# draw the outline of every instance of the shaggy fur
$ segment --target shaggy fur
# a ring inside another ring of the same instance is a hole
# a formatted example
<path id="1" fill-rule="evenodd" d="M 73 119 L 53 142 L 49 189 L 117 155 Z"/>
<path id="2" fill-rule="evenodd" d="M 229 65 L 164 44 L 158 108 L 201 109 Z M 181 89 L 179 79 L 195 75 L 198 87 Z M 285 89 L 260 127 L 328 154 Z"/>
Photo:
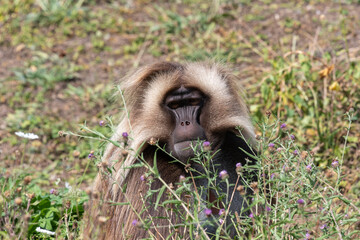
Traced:
<path id="1" fill-rule="evenodd" d="M 169 113 L 164 110 L 163 104 L 166 94 L 181 86 L 198 89 L 208 97 L 207 102 L 203 107 L 200 121 L 210 142 L 214 139 L 219 137 L 219 133 L 230 131 L 239 133 L 234 127 L 240 126 L 244 136 L 250 143 L 254 143 L 254 132 L 251 124 L 246 106 L 239 96 L 239 89 L 236 84 L 236 79 L 230 72 L 220 65 L 211 63 L 191 63 L 183 65 L 166 62 L 161 62 L 140 69 L 126 78 L 121 84 L 129 114 L 125 113 L 112 138 L 113 141 L 122 142 L 122 132 L 129 132 L 129 148 L 136 152 L 132 154 L 129 150 L 129 155 L 123 159 L 122 150 L 109 142 L 102 161 L 115 168 L 111 178 L 100 172 L 97 177 L 93 189 L 93 196 L 88 206 L 84 234 L 84 239 L 138 239 L 149 237 L 156 239 L 166 238 L 171 232 L 167 227 L 154 229 L 146 231 L 132 225 L 132 221 L 139 218 L 128 205 L 111 205 L 111 202 L 125 202 L 130 201 L 135 210 L 140 210 L 143 203 L 141 199 L 148 189 L 145 183 L 140 180 L 140 176 L 145 173 L 143 168 L 124 168 L 135 163 L 138 155 L 142 153 L 150 165 L 156 148 L 148 143 L 151 138 L 155 139 L 162 143 L 167 143 L 174 126 L 170 119 Z M 175 183 L 184 171 L 183 167 L 170 163 L 171 159 L 166 154 L 162 154 L 158 151 L 158 167 L 162 178 L 168 183 Z M 142 216 L 165 216 L 165 210 L 160 208 L 156 211 L 149 208 Z M 167 220 L 154 220 L 152 225 L 172 225 Z M 156 189 L 161 187 L 161 183 L 156 181 L 151 188 Z M 176 216 L 171 216 L 171 223 L 177 222 Z M 127 184 L 126 193 L 122 192 L 121 187 Z M 106 217 L 106 221 L 100 217 Z"/>

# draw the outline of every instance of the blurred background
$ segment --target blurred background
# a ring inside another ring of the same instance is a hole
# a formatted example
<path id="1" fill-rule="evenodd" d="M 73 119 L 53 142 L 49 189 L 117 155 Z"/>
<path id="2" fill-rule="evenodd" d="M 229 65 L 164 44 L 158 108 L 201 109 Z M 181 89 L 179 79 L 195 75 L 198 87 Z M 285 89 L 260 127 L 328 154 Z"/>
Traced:
<path id="1" fill-rule="evenodd" d="M 244 95 L 255 125 L 262 123 L 270 112 L 272 120 L 285 122 L 301 147 L 314 153 L 314 161 L 328 178 L 332 177 L 328 167 L 334 159 L 344 159 L 343 177 L 340 184 L 341 191 L 359 206 L 360 186 L 359 160 L 360 156 L 360 125 L 359 118 L 360 96 L 360 0 L 303 0 L 299 1 L 263 0 L 232 0 L 228 1 L 174 0 L 167 1 L 139 0 L 118 1 L 112 0 L 0 0 L 0 120 L 0 160 L 1 210 L 0 233 L 7 237 L 22 236 L 25 232 L 15 219 L 16 214 L 30 213 L 31 222 L 40 222 L 41 227 L 56 230 L 66 213 L 73 217 L 66 229 L 77 229 L 83 211 L 82 205 L 87 199 L 85 191 L 96 175 L 96 166 L 87 158 L 91 151 L 100 149 L 101 142 L 69 136 L 61 136 L 62 131 L 81 133 L 82 124 L 105 134 L 111 134 L 109 129 L 98 124 L 111 115 L 115 125 L 122 110 L 121 100 L 113 96 L 116 91 L 114 85 L 128 72 L 147 64 L 162 60 L 181 62 L 214 59 L 229 65 L 244 87 Z M 39 138 L 33 140 L 17 136 L 14 132 L 35 133 Z M 38 225 L 34 224 L 28 233 L 33 234 Z M 347 111 L 352 114 L 351 124 L 346 116 Z M 78 190 L 69 195 L 70 188 Z"/>

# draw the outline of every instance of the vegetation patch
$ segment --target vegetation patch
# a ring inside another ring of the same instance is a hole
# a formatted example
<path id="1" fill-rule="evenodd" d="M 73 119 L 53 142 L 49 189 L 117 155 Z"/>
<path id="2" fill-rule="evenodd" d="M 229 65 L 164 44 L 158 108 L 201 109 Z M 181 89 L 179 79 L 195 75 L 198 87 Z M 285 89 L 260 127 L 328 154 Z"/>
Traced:
<path id="1" fill-rule="evenodd" d="M 297 1 L 211 1 L 193 0 L 164 2 L 143 0 L 135 1 L 29 0 L 21 1 L 1 0 L 0 12 L 0 118 L 0 196 L 0 238 L 9 239 L 27 238 L 31 239 L 68 238 L 80 238 L 85 204 L 89 204 L 94 196 L 89 188 L 98 171 L 104 171 L 98 166 L 105 146 L 124 111 L 121 98 L 116 97 L 114 85 L 120 83 L 125 74 L 139 66 L 161 60 L 181 62 L 214 59 L 231 66 L 244 90 L 241 94 L 245 97 L 256 129 L 259 148 L 256 167 L 258 178 L 256 182 L 250 180 L 233 194 L 252 189 L 249 212 L 246 216 L 229 216 L 237 228 L 239 238 L 297 239 L 357 239 L 360 235 L 360 176 L 359 172 L 360 146 L 360 64 L 360 25 L 358 1 L 321 1 L 317 0 Z M 197 215 L 207 210 L 199 207 L 198 191 L 191 190 L 191 178 L 180 180 L 176 186 L 167 186 L 155 192 L 143 193 L 144 211 L 151 204 L 174 211 L 185 221 L 183 226 L 174 226 L 173 239 L 181 238 L 181 232 L 175 229 L 184 227 L 194 234 L 190 237 L 204 236 L 197 228 Z M 145 168 L 143 185 L 160 178 L 155 167 L 150 167 L 140 161 L 135 167 Z M 153 229 L 150 216 L 143 215 L 135 220 L 134 227 Z M 168 202 L 149 203 L 150 196 L 168 195 Z M 217 237 L 227 239 L 226 224 L 219 222 Z M 189 193 L 194 200 L 193 206 L 176 197 Z M 199 160 L 212 158 L 206 152 L 199 152 Z M 213 181 L 220 173 L 204 176 Z M 216 192 L 216 182 L 212 181 L 212 187 Z M 224 204 L 224 216 L 228 214 Z"/>

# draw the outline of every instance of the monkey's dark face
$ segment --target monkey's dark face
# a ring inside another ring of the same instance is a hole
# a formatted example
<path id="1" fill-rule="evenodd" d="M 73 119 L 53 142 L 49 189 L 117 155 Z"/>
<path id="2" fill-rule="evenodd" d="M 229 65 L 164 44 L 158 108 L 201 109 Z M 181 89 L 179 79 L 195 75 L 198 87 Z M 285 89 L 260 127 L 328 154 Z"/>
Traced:
<path id="1" fill-rule="evenodd" d="M 201 140 L 206 140 L 205 132 L 200 121 L 202 108 L 206 103 L 206 99 L 203 93 L 197 89 L 181 87 L 174 90 L 167 94 L 164 103 L 165 107 L 170 113 L 174 126 L 174 128 L 171 134 L 168 144 L 168 148 L 176 158 L 183 162 L 185 162 L 194 155 L 191 145 L 195 145 L 196 141 Z"/>

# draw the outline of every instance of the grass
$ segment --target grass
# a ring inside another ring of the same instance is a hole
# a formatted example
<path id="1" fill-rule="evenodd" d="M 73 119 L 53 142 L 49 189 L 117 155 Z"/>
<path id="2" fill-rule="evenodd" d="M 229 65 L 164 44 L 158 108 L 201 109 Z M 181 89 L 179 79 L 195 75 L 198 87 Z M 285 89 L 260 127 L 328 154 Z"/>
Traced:
<path id="1" fill-rule="evenodd" d="M 121 100 L 114 98 L 112 84 L 131 69 L 157 60 L 192 61 L 214 58 L 231 65 L 243 83 L 244 92 L 257 133 L 260 150 L 257 163 L 259 177 L 252 203 L 253 216 L 242 219 L 239 235 L 253 238 L 290 239 L 306 238 L 307 233 L 314 239 L 355 239 L 359 236 L 360 220 L 359 129 L 360 83 L 359 16 L 360 6 L 358 1 L 326 2 L 314 0 L 297 2 L 281 1 L 173 1 L 169 3 L 145 1 L 85 1 L 35 0 L 17 1 L 3 0 L 0 7 L 0 115 L 3 120 L 0 126 L 0 214 L 0 236 L 5 239 L 26 238 L 34 239 L 51 237 L 72 239 L 79 237 L 84 203 L 88 200 L 86 189 L 92 182 L 97 172 L 96 165 L 100 158 L 105 140 L 111 136 L 112 128 L 98 126 L 102 119 L 115 124 L 122 109 Z M 175 201 L 182 191 L 189 191 L 190 178 L 172 191 L 169 185 L 161 191 Z M 23 139 L 15 135 L 16 131 L 33 132 L 40 137 L 35 140 Z M 61 134 L 67 130 L 95 139 L 88 140 Z M 35 231 L 39 227 L 56 233 L 51 235 Z M 196 225 L 196 216 L 192 220 L 184 219 L 189 227 Z M 197 215 L 204 209 L 189 208 L 190 213 Z M 147 228 L 148 218 L 138 219 Z M 156 170 L 146 166 L 154 179 Z M 183 210 L 182 202 L 177 201 L 178 212 Z M 231 216 L 235 224 L 240 224 L 236 216 Z M 283 122 L 287 125 L 285 131 L 279 128 Z M 91 150 L 96 157 L 88 159 Z M 270 207 L 268 211 L 255 210 Z M 99 140 L 99 132 L 105 137 Z M 269 197 L 277 199 L 273 204 Z M 148 177 L 144 184 L 150 184 Z"/>

